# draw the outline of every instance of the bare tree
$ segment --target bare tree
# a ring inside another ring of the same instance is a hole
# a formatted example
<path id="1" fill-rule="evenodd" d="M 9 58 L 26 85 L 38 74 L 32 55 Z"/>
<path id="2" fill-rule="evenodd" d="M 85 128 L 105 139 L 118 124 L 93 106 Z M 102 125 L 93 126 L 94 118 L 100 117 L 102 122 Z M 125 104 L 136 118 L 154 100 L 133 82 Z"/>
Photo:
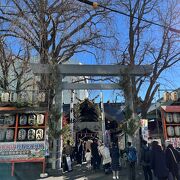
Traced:
<path id="1" fill-rule="evenodd" d="M 1 36 L 0 49 L 0 86 L 2 91 L 8 91 L 12 90 L 16 92 L 19 92 L 25 89 L 27 89 L 28 86 L 32 86 L 32 84 L 31 83 L 27 83 L 32 79 L 32 73 L 31 76 L 27 76 L 25 79 L 25 76 L 30 70 L 27 65 L 28 65 L 30 57 L 28 56 L 21 50 L 16 54 L 11 51 L 13 50 L 10 49 L 5 41 L 7 41 L 2 37 Z"/>
<path id="2" fill-rule="evenodd" d="M 7 45 L 5 48 L 5 44 L 3 40 L 1 38 L 0 47 L 0 66 L 1 70 L 0 77 L 0 85 L 1 89 L 5 91 L 9 90 L 9 81 L 8 79 L 10 75 L 9 76 L 10 72 L 10 67 L 14 62 L 14 60 L 11 53 L 7 52 Z"/>
<path id="3" fill-rule="evenodd" d="M 40 1 L 32 0 L 25 0 L 21 1 L 13 0 L 10 2 L 4 1 L 6 8 L 1 8 L 1 18 L 6 22 L 6 26 L 0 31 L 6 36 L 12 36 L 23 39 L 31 45 L 39 53 L 40 59 L 40 63 L 46 64 L 48 63 L 55 64 L 59 64 L 67 61 L 75 54 L 79 52 L 88 51 L 86 47 L 92 47 L 101 48 L 103 44 L 102 41 L 103 36 L 105 36 L 100 29 L 99 23 L 101 22 L 101 27 L 103 27 L 103 20 L 106 14 L 103 10 L 93 10 L 92 8 L 86 9 L 88 8 L 82 8 L 81 3 L 75 2 L 70 0 L 64 1 L 54 0 L 56 1 L 38 0 Z M 48 77 L 43 76 L 42 81 L 41 88 L 44 89 L 48 88 Z M 7 24 L 11 25 L 8 28 Z"/>
<path id="4" fill-rule="evenodd" d="M 145 118 L 148 110 L 157 91 L 160 85 L 158 81 L 162 74 L 165 70 L 179 62 L 180 58 L 180 49 L 178 44 L 179 36 L 176 32 L 170 31 L 172 29 L 169 27 L 175 27 L 179 16 L 178 1 L 174 0 L 170 1 L 146 0 L 136 0 L 132 1 L 120 0 L 122 1 L 116 0 L 118 1 L 114 1 L 113 7 L 125 13 L 129 17 L 125 17 L 128 19 L 127 24 L 127 32 L 124 38 L 126 38 L 120 46 L 121 46 L 118 52 L 116 51 L 116 57 L 121 57 L 119 61 L 121 64 L 132 65 L 153 64 L 153 70 L 152 74 L 148 77 L 143 76 L 138 78 L 127 76 L 129 75 L 123 77 L 124 80 L 120 83 L 123 88 L 124 86 L 124 94 L 128 103 L 134 107 L 134 111 L 136 112 L 136 108 L 140 106 L 142 113 L 142 117 Z M 145 97 L 139 98 L 140 94 L 143 90 Z M 149 22 L 144 19 L 148 18 Z M 158 26 L 154 24 L 161 24 Z"/>
<path id="5" fill-rule="evenodd" d="M 26 90 L 30 87 L 33 88 L 33 84 L 34 76 L 29 66 L 30 58 L 31 60 L 30 51 L 28 47 L 26 47 L 22 50 L 19 50 L 17 54 L 13 56 L 15 59 L 15 63 L 12 64 L 13 68 L 13 77 L 14 77 L 11 81 L 11 83 L 15 81 L 15 86 L 13 88 L 14 90 L 15 88 L 16 92 L 20 92 Z"/>
<path id="6" fill-rule="evenodd" d="M 58 82 L 58 72 L 56 68 L 57 64 L 63 63 L 71 59 L 76 54 L 82 52 L 94 53 L 90 48 L 100 48 L 104 49 L 103 39 L 109 37 L 113 37 L 113 33 L 109 35 L 106 31 L 107 27 L 102 30 L 104 26 L 108 21 L 107 14 L 104 10 L 95 9 L 87 7 L 77 1 L 67 0 L 53 0 L 55 1 L 47 0 L 11 0 L 13 1 L 3 0 L 4 7 L 0 9 L 0 18 L 4 23 L 4 28 L 0 29 L 0 32 L 5 36 L 10 36 L 22 39 L 32 46 L 38 54 L 40 58 L 40 63 L 45 64 L 51 64 L 53 68 L 51 75 L 41 75 L 41 79 L 40 88 L 44 90 L 50 90 L 50 106 L 49 123 L 50 127 L 53 127 L 54 136 L 58 139 L 61 132 L 60 121 L 61 118 L 59 105 L 58 104 L 60 100 L 55 98 L 55 109 L 52 105 L 54 96 L 58 94 L 58 90 L 57 86 Z M 107 4 L 108 0 L 106 0 Z"/>

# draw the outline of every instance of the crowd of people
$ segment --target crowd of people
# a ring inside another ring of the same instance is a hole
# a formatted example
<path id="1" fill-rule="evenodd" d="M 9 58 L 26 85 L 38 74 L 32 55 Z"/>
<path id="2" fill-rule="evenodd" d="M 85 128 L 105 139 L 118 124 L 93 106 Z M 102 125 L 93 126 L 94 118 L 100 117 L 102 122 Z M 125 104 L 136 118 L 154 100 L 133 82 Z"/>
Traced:
<path id="1" fill-rule="evenodd" d="M 174 148 L 170 142 L 170 141 L 167 140 L 165 143 L 165 147 L 163 147 L 160 145 L 159 145 L 158 141 L 154 141 L 150 144 L 147 144 L 147 143 L 148 142 L 143 140 L 142 144 L 141 153 L 141 161 L 140 161 L 143 168 L 144 174 L 144 179 L 147 180 L 152 180 L 154 175 L 158 180 L 180 180 L 180 170 L 178 166 L 179 166 L 180 160 L 180 152 Z"/>
<path id="2" fill-rule="evenodd" d="M 71 162 L 75 160 L 77 165 L 81 166 L 83 162 L 86 162 L 87 170 L 94 170 L 103 169 L 104 173 L 108 174 L 112 172 L 112 179 L 119 179 L 119 172 L 122 165 L 121 161 L 122 157 L 126 157 L 126 165 L 128 169 L 128 180 L 136 180 L 136 166 L 139 156 L 139 163 L 142 167 L 144 174 L 144 180 L 153 180 L 153 178 L 160 180 L 180 180 L 179 173 L 179 169 L 180 155 L 178 151 L 174 149 L 171 143 L 166 140 L 166 148 L 162 148 L 158 143 L 158 141 L 154 141 L 148 144 L 147 141 L 143 140 L 142 141 L 141 149 L 138 156 L 137 150 L 132 144 L 131 142 L 128 142 L 126 147 L 124 150 L 120 150 L 118 146 L 118 142 L 113 142 L 107 146 L 101 141 L 97 139 L 92 139 L 94 140 L 89 140 L 84 142 L 78 140 L 74 148 L 70 145 L 70 141 L 67 141 L 67 143 L 64 147 L 63 152 L 63 171 L 72 171 L 72 166 Z"/>

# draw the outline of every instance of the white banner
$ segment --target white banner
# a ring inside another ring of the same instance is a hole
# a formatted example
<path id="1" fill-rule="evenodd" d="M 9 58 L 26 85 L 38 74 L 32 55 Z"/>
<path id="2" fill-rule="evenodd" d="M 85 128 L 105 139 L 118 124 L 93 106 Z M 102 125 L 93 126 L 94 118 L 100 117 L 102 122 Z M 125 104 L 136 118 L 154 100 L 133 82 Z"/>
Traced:
<path id="1" fill-rule="evenodd" d="M 102 125 L 102 131 L 103 141 L 105 144 L 106 139 L 105 134 L 105 129 L 106 131 L 105 126 L 105 118 L 104 107 L 103 98 L 103 94 L 104 93 L 100 92 L 100 98 L 101 104 L 100 102 L 101 106 L 100 109 L 101 107 L 101 111 Z"/>
<path id="2" fill-rule="evenodd" d="M 149 134 L 148 127 L 148 120 L 146 119 L 141 119 L 141 130 L 142 136 L 144 140 L 148 141 Z"/>
<path id="3" fill-rule="evenodd" d="M 73 130 L 74 122 L 74 104 L 75 94 L 75 90 L 71 90 L 71 96 L 70 109 L 70 126 L 72 137 L 73 135 L 73 134 L 74 128 Z"/>

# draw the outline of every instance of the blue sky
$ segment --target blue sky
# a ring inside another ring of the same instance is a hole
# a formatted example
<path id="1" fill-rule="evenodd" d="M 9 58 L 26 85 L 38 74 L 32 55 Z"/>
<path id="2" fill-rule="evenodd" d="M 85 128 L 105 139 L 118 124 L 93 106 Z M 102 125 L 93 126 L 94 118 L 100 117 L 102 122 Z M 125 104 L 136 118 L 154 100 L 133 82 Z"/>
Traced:
<path id="1" fill-rule="evenodd" d="M 180 87 L 180 63 L 176 64 L 178 65 L 175 65 L 168 70 L 162 73 L 161 77 L 158 81 L 161 85 L 160 89 L 164 90 L 168 89 L 172 89 L 172 90 Z M 113 14 L 114 18 L 116 19 L 118 23 L 116 24 L 114 24 L 112 23 L 114 27 L 117 31 L 117 35 L 116 33 L 117 38 L 121 40 L 121 43 L 125 43 L 126 42 L 127 32 L 127 25 L 126 27 L 127 18 L 122 15 L 119 15 Z M 90 55 L 86 53 L 83 53 L 76 55 L 72 58 L 80 62 L 81 62 L 84 64 L 96 64 L 96 60 L 95 60 L 94 56 Z M 119 102 L 123 100 L 124 99 L 120 96 L 119 95 L 117 96 L 118 91 L 103 91 L 104 95 L 104 102 L 106 102 L 109 100 L 112 102 L 116 101 L 115 100 Z M 113 56 L 106 52 L 104 58 L 99 61 L 105 63 L 103 64 L 116 63 L 116 59 Z M 160 34 L 159 33 L 159 29 L 156 27 L 154 27 L 153 30 L 146 33 L 146 36 L 149 37 Z M 90 94 L 90 98 L 94 98 L 100 91 L 92 91 Z M 14 40 L 12 38 L 8 40 L 12 42 L 10 43 L 14 43 L 16 42 L 15 46 L 12 48 L 15 50 L 19 49 L 18 48 L 18 46 L 17 41 L 14 42 Z M 141 96 L 143 96 L 143 92 L 141 92 Z M 148 64 L 148 59 L 147 62 Z"/>
<path id="2" fill-rule="evenodd" d="M 175 89 L 180 88 L 180 62 L 173 66 L 163 72 L 157 82 L 158 83 L 160 83 L 160 96 L 162 96 L 163 92 L 167 90 L 171 90 L 173 91 Z M 128 33 L 126 24 L 127 22 L 127 18 L 122 15 L 115 15 L 115 17 L 118 23 L 118 24 L 113 26 L 117 29 L 117 36 L 121 41 L 121 43 L 126 42 L 127 33 Z M 104 100 L 106 103 L 109 99 L 112 102 L 116 100 L 120 103 L 123 99 L 122 97 L 118 96 L 117 95 L 119 91 L 117 90 L 115 91 L 103 91 L 104 95 Z M 147 39 L 153 36 L 156 40 L 155 41 L 158 45 L 158 41 L 160 41 L 159 37 L 161 28 L 158 27 L 154 25 L 145 34 L 145 39 Z M 96 64 L 96 60 L 95 59 L 92 55 L 82 54 L 80 55 L 76 55 L 75 58 L 79 60 L 81 62 L 87 64 Z M 107 52 L 108 55 L 104 61 L 105 64 L 114 63 L 116 63 L 116 61 L 113 56 L 112 56 L 108 53 Z M 94 91 L 94 94 L 92 91 L 91 93 L 94 98 L 98 92 L 99 94 L 99 91 Z M 143 90 L 139 95 L 143 97 L 144 95 Z M 150 57 L 147 60 L 147 64 L 151 62 Z M 158 93 L 155 94 L 157 100 L 159 97 Z M 178 24 L 175 28 L 180 29 L 180 24 L 178 27 Z M 177 46 L 179 47 L 179 51 L 180 51 L 180 47 L 178 43 Z"/>

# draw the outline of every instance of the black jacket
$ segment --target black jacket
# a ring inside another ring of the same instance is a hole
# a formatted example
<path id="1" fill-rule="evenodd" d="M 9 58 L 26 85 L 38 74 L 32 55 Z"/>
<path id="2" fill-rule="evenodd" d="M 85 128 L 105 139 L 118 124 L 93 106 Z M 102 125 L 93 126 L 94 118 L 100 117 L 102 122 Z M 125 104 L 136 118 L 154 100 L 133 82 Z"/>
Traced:
<path id="1" fill-rule="evenodd" d="M 180 162 L 180 155 L 178 151 L 174 149 L 172 145 L 171 144 L 169 145 L 168 146 L 165 152 L 166 156 L 166 158 L 167 166 L 170 172 L 172 172 L 173 175 L 177 177 L 178 175 L 178 167 L 176 162 L 179 162 Z M 174 156 L 172 155 L 174 154 Z M 174 158 L 175 155 L 175 159 Z M 174 160 L 176 159 L 176 161 Z M 173 151 L 173 154 L 172 153 Z"/>
<path id="2" fill-rule="evenodd" d="M 154 147 L 153 147 L 151 155 L 151 167 L 153 170 L 155 176 L 159 178 L 163 178 L 168 177 L 168 169 L 166 164 L 166 160 L 165 153 L 162 151 L 161 146 L 157 145 Z"/>

